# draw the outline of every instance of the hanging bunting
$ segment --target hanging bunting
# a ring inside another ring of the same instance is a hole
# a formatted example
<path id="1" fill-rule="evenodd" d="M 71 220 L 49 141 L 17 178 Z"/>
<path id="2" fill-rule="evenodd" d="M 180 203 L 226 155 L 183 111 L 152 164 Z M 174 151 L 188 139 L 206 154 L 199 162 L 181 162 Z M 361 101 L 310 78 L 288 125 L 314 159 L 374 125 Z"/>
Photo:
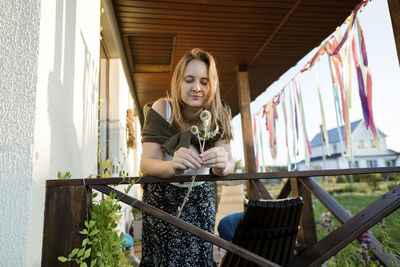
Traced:
<path id="1" fill-rule="evenodd" d="M 358 13 L 371 1 L 362 0 L 354 9 L 345 22 L 347 26 L 345 33 L 342 38 L 339 26 L 335 34 L 324 42 L 313 57 L 300 72 L 301 73 L 312 68 L 320 60 L 323 55 L 327 54 L 329 67 L 332 83 L 336 121 L 342 157 L 353 158 L 351 142 L 351 125 L 350 121 L 352 74 L 353 64 L 356 71 L 363 115 L 367 128 L 370 128 L 377 148 L 380 149 L 378 134 L 374 123 L 372 109 L 372 80 L 366 52 L 365 41 Z M 301 90 L 297 75 L 276 95 L 266 104 L 262 106 L 262 117 L 266 119 L 266 130 L 269 134 L 269 145 L 272 158 L 276 160 L 277 152 L 276 131 L 277 107 L 283 94 L 282 102 L 285 130 L 285 143 L 288 154 L 288 168 L 290 169 L 292 163 L 296 164 L 296 157 L 298 153 L 299 125 L 298 112 L 301 118 L 306 166 L 310 164 L 311 145 L 308 139 Z M 257 113 L 253 118 L 253 133 L 256 152 L 257 170 L 260 163 L 264 165 L 264 151 L 260 113 Z M 322 132 L 328 154 L 330 154 L 329 143 L 318 75 L 315 71 L 322 124 Z M 289 141 L 289 133 L 290 129 L 292 134 L 292 145 Z M 341 129 L 344 125 L 344 139 Z M 289 122 L 287 111 L 291 117 Z"/>
<path id="2" fill-rule="evenodd" d="M 256 172 L 258 172 L 258 166 L 259 162 L 258 161 L 258 157 L 259 153 L 258 148 L 257 128 L 256 117 L 257 116 L 253 115 L 253 143 L 254 143 L 253 145 L 255 149 L 254 154 L 255 152 L 255 158 Z"/>
<path id="3" fill-rule="evenodd" d="M 344 92 L 343 98 L 344 100 L 344 106 L 343 108 L 345 112 L 344 111 L 345 118 L 344 116 L 345 128 L 345 136 L 346 152 L 345 156 L 348 158 L 352 158 L 351 132 L 350 112 L 351 104 L 351 84 L 352 80 L 351 55 L 351 49 L 348 45 L 344 51 L 343 58 L 348 61 L 347 62 L 343 67 Z M 347 73 L 345 70 L 346 66 L 347 68 Z"/>
<path id="4" fill-rule="evenodd" d="M 296 162 L 297 148 L 296 135 L 294 122 L 293 111 L 293 100 L 292 93 L 291 82 L 288 83 L 289 101 L 290 120 L 290 121 L 292 137 L 292 149 L 293 161 L 295 165 L 294 168 L 296 168 Z"/>
<path id="5" fill-rule="evenodd" d="M 379 138 L 374 122 L 373 118 L 372 105 L 372 81 L 370 69 L 368 65 L 368 60 L 367 56 L 365 40 L 362 29 L 360 19 L 358 16 L 356 20 L 357 22 L 357 27 L 358 39 L 360 47 L 361 47 L 360 52 L 362 56 L 360 60 L 362 64 L 359 64 L 362 71 L 364 84 L 366 85 L 366 92 L 368 119 L 368 123 L 364 116 L 364 118 L 367 128 L 369 126 L 372 132 L 374 139 L 375 144 L 378 150 L 380 150 L 380 145 Z"/>
<path id="6" fill-rule="evenodd" d="M 264 167 L 267 165 L 266 162 L 264 155 L 264 139 L 262 129 L 263 129 L 259 112 L 257 112 L 253 117 L 253 121 L 256 126 L 256 134 L 255 138 L 256 140 L 255 147 L 257 152 L 258 164 L 258 168 L 260 171 L 264 171 Z"/>
<path id="7" fill-rule="evenodd" d="M 311 147 L 307 134 L 306 127 L 305 117 L 304 112 L 304 108 L 302 99 L 301 90 L 300 86 L 297 80 L 297 76 L 295 76 L 294 81 L 299 109 L 300 114 L 302 122 L 303 138 L 304 142 L 304 146 L 305 158 L 306 166 L 310 166 L 310 155 L 312 154 Z"/>
<path id="8" fill-rule="evenodd" d="M 342 119 L 342 113 L 338 94 L 339 87 L 337 75 L 339 73 L 333 70 L 335 70 L 334 64 L 337 63 L 331 55 L 331 52 L 333 48 L 337 45 L 337 41 L 335 36 L 332 36 L 329 41 L 327 47 L 327 52 L 330 72 L 331 72 L 332 83 L 332 87 L 334 99 L 335 113 L 337 128 L 338 133 L 339 137 L 339 143 L 342 156 L 344 156 L 344 150 L 343 139 L 341 131 L 341 125 L 343 124 Z"/>
<path id="9" fill-rule="evenodd" d="M 292 165 L 290 153 L 288 138 L 288 129 L 287 122 L 286 103 L 286 99 L 285 90 L 284 92 L 285 86 L 282 90 L 282 108 L 284 120 L 285 134 L 285 142 L 287 153 L 287 165 L 288 171 L 291 171 L 291 165 Z"/>
<path id="10" fill-rule="evenodd" d="M 314 71 L 314 72 L 316 80 L 318 93 L 319 98 L 320 110 L 322 122 L 322 130 L 325 146 L 326 146 L 327 154 L 330 155 L 329 142 L 326 125 L 325 119 L 325 115 L 323 105 L 320 89 L 320 85 L 319 78 L 317 70 Z"/>
<path id="11" fill-rule="evenodd" d="M 294 109 L 295 121 L 296 137 L 296 143 L 298 143 L 299 136 L 298 121 L 297 107 L 296 100 L 296 95 L 297 94 L 293 93 L 293 101 L 294 99 L 293 103 Z M 295 91 L 295 86 L 292 86 L 294 93 Z M 294 80 L 293 78 L 291 82 L 294 84 Z M 298 150 L 297 149 L 296 154 L 298 154 Z"/>
<path id="12" fill-rule="evenodd" d="M 257 128 L 256 117 L 254 114 L 253 119 L 253 138 L 255 158 L 256 172 L 258 172 L 259 166 L 259 156 L 258 143 L 258 139 L 257 132 L 258 134 Z"/>
<path id="13" fill-rule="evenodd" d="M 275 127 L 276 129 L 275 122 L 276 118 L 277 120 L 276 104 L 273 97 L 267 104 L 266 104 L 262 107 L 263 109 L 263 118 L 265 115 L 266 121 L 266 128 L 269 133 L 269 139 L 271 151 L 271 156 L 272 154 L 273 159 L 276 159 L 277 152 L 276 141 L 276 132 Z"/>
<path id="14" fill-rule="evenodd" d="M 347 45 L 343 50 L 335 55 L 330 54 L 330 58 L 332 61 L 335 68 L 335 72 L 336 76 L 335 77 L 337 80 L 337 84 L 339 85 L 341 101 L 342 119 L 343 124 L 344 122 L 344 130 L 345 152 L 344 156 L 349 158 L 351 155 L 351 133 L 349 117 L 349 113 L 350 109 L 349 106 L 350 104 L 348 99 L 346 99 L 346 92 L 349 90 L 345 88 L 348 84 L 345 85 L 345 82 L 349 75 L 345 75 L 345 65 L 343 61 L 346 60 L 349 49 Z M 340 41 L 342 38 L 341 31 L 339 26 L 336 31 Z M 341 139 L 341 147 L 344 153 L 343 143 Z M 351 31 L 351 28 L 347 29 Z M 345 33 L 348 34 L 348 31 Z"/>
<path id="15" fill-rule="evenodd" d="M 336 46 L 332 53 L 332 55 L 336 55 L 340 50 L 344 44 L 347 40 L 348 37 L 351 33 L 351 28 L 353 27 L 355 19 L 356 19 L 358 12 L 364 8 L 370 1 L 371 0 L 363 0 L 355 7 L 348 19 L 345 21 L 348 26 L 347 30 L 345 34 L 338 45 Z"/>

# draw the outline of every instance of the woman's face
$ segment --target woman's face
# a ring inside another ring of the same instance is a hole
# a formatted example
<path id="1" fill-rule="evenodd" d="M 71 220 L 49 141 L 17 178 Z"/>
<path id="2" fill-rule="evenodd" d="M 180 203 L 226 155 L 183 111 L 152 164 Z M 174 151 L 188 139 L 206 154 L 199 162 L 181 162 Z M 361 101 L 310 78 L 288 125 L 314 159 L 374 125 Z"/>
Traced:
<path id="1" fill-rule="evenodd" d="M 192 107 L 202 107 L 207 99 L 209 87 L 208 67 L 203 61 L 197 60 L 191 60 L 187 65 L 185 69 L 183 79 L 181 85 L 181 99 L 187 106 Z"/>

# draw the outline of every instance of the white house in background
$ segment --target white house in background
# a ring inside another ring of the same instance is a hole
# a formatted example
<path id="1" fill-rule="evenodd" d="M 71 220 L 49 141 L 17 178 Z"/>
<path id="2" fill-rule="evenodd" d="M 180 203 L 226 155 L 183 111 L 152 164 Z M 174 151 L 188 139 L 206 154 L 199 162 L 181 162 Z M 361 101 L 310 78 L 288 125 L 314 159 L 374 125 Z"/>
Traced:
<path id="1" fill-rule="evenodd" d="M 332 169 L 355 168 L 389 167 L 400 165 L 400 153 L 387 148 L 386 141 L 386 135 L 377 129 L 380 141 L 381 150 L 379 151 L 375 145 L 371 131 L 367 129 L 363 120 L 359 120 L 351 123 L 351 142 L 354 161 L 352 163 L 350 159 L 342 156 L 342 152 L 346 152 L 344 140 L 344 126 L 340 127 L 342 141 L 341 143 L 338 129 L 334 128 L 327 131 L 329 142 L 329 153 L 327 150 L 323 141 L 321 133 L 317 133 L 311 141 L 312 154 L 310 157 L 310 166 L 307 167 L 304 160 L 296 164 L 298 170 L 319 169 Z"/>
<path id="2" fill-rule="evenodd" d="M 97 174 L 97 145 L 99 125 L 105 156 L 121 163 L 128 151 L 126 144 L 126 115 L 128 109 L 133 110 L 133 135 L 136 140 L 140 140 L 140 130 L 132 83 L 115 19 L 111 1 L 85 0 L 47 0 L 35 1 L 16 0 L 12 1 L 1 1 L 0 8 L 0 180 L 0 212 L 1 216 L 0 231 L 0 256 L 1 266 L 41 266 L 45 186 L 46 179 L 57 179 L 57 172 L 70 172 L 73 178 L 82 178 Z M 130 151 L 124 166 L 131 176 L 137 176 L 140 154 L 140 141 L 136 148 Z M 104 101 L 99 113 L 98 106 L 99 97 Z M 133 192 L 137 198 L 140 192 L 137 188 Z M 102 26 L 103 41 L 99 40 Z"/>

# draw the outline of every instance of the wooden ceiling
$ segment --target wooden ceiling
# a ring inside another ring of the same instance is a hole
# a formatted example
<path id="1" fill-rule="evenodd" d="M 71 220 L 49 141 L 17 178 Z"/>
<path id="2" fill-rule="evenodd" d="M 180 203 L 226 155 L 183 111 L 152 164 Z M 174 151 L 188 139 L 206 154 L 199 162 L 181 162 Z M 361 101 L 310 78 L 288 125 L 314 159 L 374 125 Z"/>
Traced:
<path id="1" fill-rule="evenodd" d="M 236 65 L 246 65 L 249 72 L 251 99 L 253 100 L 284 73 L 333 32 L 350 14 L 353 8 L 358 4 L 359 0 L 254 0 L 247 1 L 231 0 L 186 0 L 142 1 L 113 0 L 113 5 L 134 84 L 137 101 L 141 111 L 144 105 L 166 95 L 169 88 L 173 68 L 183 55 L 195 47 L 205 49 L 215 57 L 220 77 L 221 97 L 232 107 L 233 116 L 239 112 L 236 82 Z"/>

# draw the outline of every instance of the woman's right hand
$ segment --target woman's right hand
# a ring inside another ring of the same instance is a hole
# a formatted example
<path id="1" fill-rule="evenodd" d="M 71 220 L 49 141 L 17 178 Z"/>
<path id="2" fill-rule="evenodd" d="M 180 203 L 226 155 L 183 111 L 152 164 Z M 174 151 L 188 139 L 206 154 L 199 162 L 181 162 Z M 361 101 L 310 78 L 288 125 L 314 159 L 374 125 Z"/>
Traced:
<path id="1" fill-rule="evenodd" d="M 189 149 L 182 147 L 176 151 L 173 156 L 173 158 L 171 162 L 172 164 L 172 168 L 175 175 L 180 175 L 184 173 L 184 171 L 190 168 L 195 170 L 201 167 L 202 163 L 202 161 L 198 155 L 194 152 Z"/>

